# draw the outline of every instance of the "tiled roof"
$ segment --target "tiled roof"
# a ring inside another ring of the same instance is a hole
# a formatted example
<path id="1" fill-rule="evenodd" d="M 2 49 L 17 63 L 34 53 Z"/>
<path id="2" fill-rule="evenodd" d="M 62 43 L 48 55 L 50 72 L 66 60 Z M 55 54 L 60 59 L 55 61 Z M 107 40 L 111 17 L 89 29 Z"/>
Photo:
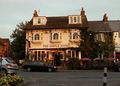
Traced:
<path id="1" fill-rule="evenodd" d="M 108 24 L 109 22 L 109 27 L 110 27 L 112 31 L 119 31 L 120 33 L 120 21 L 119 20 L 117 21 L 109 21 Z"/>
<path id="2" fill-rule="evenodd" d="M 105 22 L 101 21 L 89 21 L 88 24 L 89 28 L 88 29 L 89 31 L 102 32 L 107 32 L 120 31 L 120 21 L 114 21 L 116 20 L 112 21 Z"/>
<path id="3" fill-rule="evenodd" d="M 10 43 L 9 39 L 5 39 L 1 38 L 3 39 L 0 38 L 0 45 L 5 45 L 5 43 L 9 44 Z"/>
<path id="4" fill-rule="evenodd" d="M 61 28 L 59 29 L 70 28 L 75 28 L 88 27 L 88 23 L 85 16 L 85 18 L 82 18 L 82 24 L 69 24 L 68 21 L 68 16 L 61 16 L 59 17 L 45 17 L 47 18 L 47 22 L 46 25 L 32 25 L 33 21 L 32 23 L 32 19 L 31 22 L 30 20 L 29 27 L 25 29 L 50 29 L 55 28 L 53 29 Z"/>

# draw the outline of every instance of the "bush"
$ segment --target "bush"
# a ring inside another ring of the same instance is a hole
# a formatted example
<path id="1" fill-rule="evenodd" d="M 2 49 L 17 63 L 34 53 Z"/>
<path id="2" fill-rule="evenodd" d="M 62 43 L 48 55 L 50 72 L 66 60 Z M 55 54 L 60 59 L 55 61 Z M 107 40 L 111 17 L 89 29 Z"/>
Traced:
<path id="1" fill-rule="evenodd" d="M 23 78 L 17 75 L 6 75 L 8 76 L 4 76 L 0 78 L 0 86 L 15 86 L 20 83 L 23 82 Z"/>
<path id="2" fill-rule="evenodd" d="M 67 68 L 70 69 L 74 70 L 79 69 L 80 69 L 80 60 L 77 58 L 69 58 L 67 62 Z"/>
<path id="3" fill-rule="evenodd" d="M 66 65 L 67 67 L 67 69 L 76 70 L 82 69 L 85 70 L 83 69 L 88 70 L 103 70 L 105 66 L 110 70 L 112 69 L 112 66 L 113 62 L 111 61 L 104 60 L 100 60 L 92 61 L 88 60 L 82 61 L 84 60 L 80 60 L 77 58 L 69 58 L 69 60 L 68 60 Z"/>

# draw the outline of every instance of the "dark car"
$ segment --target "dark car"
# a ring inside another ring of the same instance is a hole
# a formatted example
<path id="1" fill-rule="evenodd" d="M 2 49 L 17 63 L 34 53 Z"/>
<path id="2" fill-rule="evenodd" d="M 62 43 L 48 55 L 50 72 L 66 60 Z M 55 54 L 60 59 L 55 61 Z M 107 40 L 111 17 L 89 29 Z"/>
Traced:
<path id="1" fill-rule="evenodd" d="M 118 62 L 114 62 L 112 66 L 113 71 L 118 72 L 120 72 L 120 61 L 116 61 Z"/>
<path id="2" fill-rule="evenodd" d="M 22 66 L 22 68 L 28 71 L 45 71 L 52 72 L 57 70 L 57 67 L 43 62 L 30 62 Z"/>

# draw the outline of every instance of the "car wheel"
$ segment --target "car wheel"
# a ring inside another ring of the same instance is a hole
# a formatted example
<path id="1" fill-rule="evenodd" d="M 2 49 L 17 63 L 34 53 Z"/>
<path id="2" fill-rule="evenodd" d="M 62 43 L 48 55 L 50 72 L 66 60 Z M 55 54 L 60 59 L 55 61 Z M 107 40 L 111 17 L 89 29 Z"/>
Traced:
<path id="1" fill-rule="evenodd" d="M 28 66 L 27 71 L 30 72 L 31 70 L 30 66 L 29 68 Z"/>
<path id="2" fill-rule="evenodd" d="M 7 74 L 6 70 L 2 69 L 0 71 L 0 76 L 6 76 Z"/>
<path id="3" fill-rule="evenodd" d="M 48 68 L 48 72 L 52 72 L 52 68 Z"/>

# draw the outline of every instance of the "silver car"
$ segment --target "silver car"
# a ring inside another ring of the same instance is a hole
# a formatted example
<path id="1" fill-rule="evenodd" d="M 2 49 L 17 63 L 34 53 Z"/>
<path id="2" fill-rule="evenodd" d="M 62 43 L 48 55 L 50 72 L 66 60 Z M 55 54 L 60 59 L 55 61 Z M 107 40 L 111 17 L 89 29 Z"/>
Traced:
<path id="1" fill-rule="evenodd" d="M 0 57 L 0 73 L 2 74 L 6 74 L 4 75 L 9 74 L 16 74 L 18 69 L 18 66 L 11 58 L 7 57 Z"/>

